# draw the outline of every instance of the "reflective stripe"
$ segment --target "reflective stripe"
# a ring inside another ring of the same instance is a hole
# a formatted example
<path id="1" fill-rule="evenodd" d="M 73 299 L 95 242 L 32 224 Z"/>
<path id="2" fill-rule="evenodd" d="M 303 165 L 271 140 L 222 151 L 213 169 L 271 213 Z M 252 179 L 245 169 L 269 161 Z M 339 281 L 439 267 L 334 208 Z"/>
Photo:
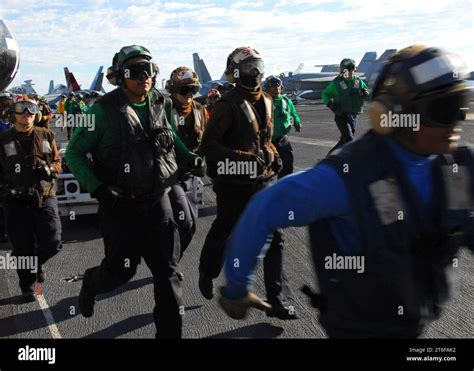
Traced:
<path id="1" fill-rule="evenodd" d="M 272 111 L 272 102 L 273 102 L 272 98 L 263 95 L 263 98 L 265 106 L 267 119 L 267 122 L 269 122 L 273 112 Z"/>
<path id="2" fill-rule="evenodd" d="M 464 210 L 469 208 L 471 204 L 470 184 L 471 178 L 468 168 L 465 166 L 458 166 L 455 173 L 453 165 L 446 165 L 442 167 L 443 177 L 445 184 L 447 204 L 447 208 L 450 210 Z"/>
<path id="3" fill-rule="evenodd" d="M 140 130 L 144 131 L 137 113 L 136 112 L 131 106 L 127 105 L 126 106 L 121 108 L 121 112 L 125 113 L 127 121 L 129 121 L 131 127 L 135 129 L 139 128 Z"/>
<path id="4" fill-rule="evenodd" d="M 257 120 L 256 119 L 254 112 L 248 101 L 244 100 L 242 104 L 240 106 L 249 123 L 252 123 Z"/>
<path id="5" fill-rule="evenodd" d="M 7 157 L 12 156 L 18 155 L 17 154 L 17 152 L 16 147 L 14 142 L 10 142 L 6 144 L 4 144 L 4 149 Z"/>
<path id="6" fill-rule="evenodd" d="M 346 83 L 344 82 L 346 81 L 340 81 L 339 84 L 343 90 L 347 89 L 348 87 Z"/>
<path id="7" fill-rule="evenodd" d="M 202 125 L 203 119 L 202 114 L 200 110 L 194 107 L 193 110 L 194 118 L 195 122 L 195 126 L 198 130 L 202 130 Z"/>
<path id="8" fill-rule="evenodd" d="M 373 199 L 376 210 L 383 225 L 391 224 L 391 223 L 399 221 L 399 213 L 401 212 L 405 213 L 405 207 L 401 197 L 399 186 L 394 178 L 388 178 L 386 179 L 379 180 L 369 185 L 369 191 Z"/>
<path id="9" fill-rule="evenodd" d="M 423 84 L 433 80 L 447 74 L 461 73 L 465 69 L 465 65 L 460 58 L 453 54 L 449 54 L 447 55 L 443 55 L 429 60 L 414 67 L 410 68 L 410 72 L 415 80 L 416 84 Z"/>
<path id="10" fill-rule="evenodd" d="M 41 144 L 41 152 L 45 154 L 50 154 L 52 153 L 52 149 L 49 142 L 45 140 L 43 140 Z"/>

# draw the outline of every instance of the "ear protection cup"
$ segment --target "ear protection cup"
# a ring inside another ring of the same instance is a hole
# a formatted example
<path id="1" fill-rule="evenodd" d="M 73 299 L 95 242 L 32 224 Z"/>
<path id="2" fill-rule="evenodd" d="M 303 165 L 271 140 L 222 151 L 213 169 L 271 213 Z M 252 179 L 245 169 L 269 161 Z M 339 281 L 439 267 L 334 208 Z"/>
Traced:
<path id="1" fill-rule="evenodd" d="M 373 130 L 377 133 L 382 135 L 386 135 L 391 134 L 394 130 L 394 128 L 388 125 L 383 127 L 381 124 L 382 115 L 388 115 L 388 113 L 394 109 L 395 103 L 392 97 L 387 94 L 380 94 L 380 92 L 388 75 L 390 69 L 390 65 L 385 65 L 383 69 L 379 75 L 374 85 L 372 93 L 372 100 L 369 104 L 368 109 L 368 113 L 371 126 Z"/>
<path id="2" fill-rule="evenodd" d="M 108 68 L 106 77 L 109 83 L 114 86 L 118 86 L 119 84 L 117 78 L 117 72 L 113 65 L 112 66 Z"/>
<path id="3" fill-rule="evenodd" d="M 367 110 L 372 128 L 376 133 L 383 135 L 387 135 L 393 132 L 394 128 L 388 125 L 381 125 L 382 115 L 387 115 L 393 106 L 386 95 L 381 95 L 371 102 L 370 103 Z"/>
<path id="4" fill-rule="evenodd" d="M 40 122 L 42 117 L 42 113 L 40 112 L 38 112 L 35 116 L 34 120 L 34 124 L 36 124 Z"/>
<path id="5" fill-rule="evenodd" d="M 15 113 L 14 115 L 13 111 L 9 110 L 8 113 L 8 119 L 13 125 L 15 122 Z"/>
<path id="6" fill-rule="evenodd" d="M 166 81 L 165 85 L 165 89 L 172 94 L 175 93 L 176 85 L 176 84 L 173 78 L 174 76 L 174 75 L 179 68 L 180 67 L 178 67 L 171 72 L 169 80 Z"/>
<path id="7" fill-rule="evenodd" d="M 229 73 L 227 73 L 227 69 L 225 73 L 226 80 L 230 83 L 234 84 L 235 82 L 234 76 L 233 72 Z"/>

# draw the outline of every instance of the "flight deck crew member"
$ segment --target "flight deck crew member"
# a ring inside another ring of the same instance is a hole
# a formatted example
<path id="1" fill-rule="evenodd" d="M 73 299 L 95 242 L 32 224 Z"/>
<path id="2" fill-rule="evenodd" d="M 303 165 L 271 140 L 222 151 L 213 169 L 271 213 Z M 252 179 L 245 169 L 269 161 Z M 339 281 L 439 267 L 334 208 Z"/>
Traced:
<path id="1" fill-rule="evenodd" d="M 281 79 L 275 76 L 271 76 L 266 79 L 265 88 L 267 93 L 269 93 L 273 99 L 274 111 L 274 119 L 273 124 L 274 128 L 272 142 L 276 148 L 282 160 L 283 168 L 278 175 L 278 179 L 279 179 L 289 174 L 293 173 L 293 164 L 294 162 L 293 149 L 289 140 L 289 134 L 292 124 L 297 132 L 301 132 L 301 121 L 291 100 L 287 97 L 281 94 L 282 92 L 283 83 Z"/>
<path id="2" fill-rule="evenodd" d="M 172 123 L 175 127 L 177 134 L 189 150 L 194 152 L 198 151 L 204 129 L 207 123 L 207 115 L 202 105 L 193 99 L 194 95 L 199 91 L 200 85 L 198 75 L 189 67 L 182 66 L 175 69 L 171 74 L 166 86 L 171 95 L 171 99 L 173 103 L 173 107 L 170 113 Z M 197 197 L 199 181 L 198 177 L 204 177 L 206 170 L 205 164 L 200 157 L 195 158 L 199 163 L 193 165 L 194 171 L 191 172 L 188 167 L 180 168 L 180 174 L 178 182 L 172 185 L 170 194 L 175 220 L 179 227 L 180 238 L 181 242 L 181 256 L 190 243 L 195 232 L 198 216 Z"/>
<path id="3" fill-rule="evenodd" d="M 277 175 L 282 166 L 278 153 L 271 141 L 273 129 L 273 106 L 271 97 L 262 91 L 261 83 L 264 72 L 264 65 L 261 55 L 255 50 L 248 47 L 241 47 L 234 50 L 227 59 L 226 75 L 229 81 L 236 83 L 236 87 L 223 95 L 216 104 L 213 113 L 204 133 L 201 145 L 201 153 L 205 156 L 208 163 L 208 175 L 213 179 L 217 205 L 217 216 L 207 236 L 201 253 L 199 269 L 200 273 L 199 282 L 200 291 L 205 298 L 210 299 L 214 296 L 214 286 L 213 281 L 219 274 L 222 268 L 226 241 L 241 213 L 252 196 L 267 186 L 271 179 Z M 292 306 L 287 305 L 289 291 L 282 267 L 282 256 L 283 242 L 280 231 L 267 235 L 267 241 L 271 246 L 264 262 L 264 278 L 268 301 L 273 305 L 273 310 L 267 314 L 283 319 L 296 318 L 296 312 Z"/>
<path id="4" fill-rule="evenodd" d="M 340 138 L 336 145 L 329 151 L 328 155 L 346 143 L 354 140 L 357 119 L 357 115 L 363 112 L 363 101 L 369 97 L 369 90 L 367 86 L 358 76 L 354 75 L 355 69 L 355 61 L 349 58 L 344 58 L 340 64 L 340 73 L 324 90 L 322 94 L 322 100 L 335 114 L 335 122 L 341 134 Z"/>
<path id="5" fill-rule="evenodd" d="M 106 78 L 118 88 L 104 95 L 92 106 L 88 114 L 95 115 L 95 131 L 90 131 L 85 126 L 76 129 L 66 151 L 66 160 L 72 172 L 79 181 L 99 202 L 99 214 L 105 249 L 105 256 L 100 265 L 86 270 L 79 298 L 79 308 L 82 315 L 90 318 L 93 314 L 96 295 L 110 291 L 124 284 L 134 276 L 137 266 L 143 257 L 153 276 L 155 304 L 153 315 L 157 331 L 156 336 L 162 338 L 180 338 L 182 334 L 182 324 L 184 311 L 181 284 L 175 271 L 180 257 L 180 240 L 169 197 L 169 189 L 177 180 L 178 160 L 194 164 L 196 155 L 189 152 L 174 132 L 167 118 L 165 107 L 171 101 L 152 88 L 159 67 L 152 61 L 152 56 L 146 48 L 136 45 L 124 46 L 114 57 Z M 93 169 L 88 168 L 87 153 L 93 153 Z"/>
<path id="6" fill-rule="evenodd" d="M 426 324 L 440 316 L 443 305 L 449 297 L 449 289 L 458 248 L 464 245 L 474 251 L 474 186 L 474 154 L 471 146 L 460 146 L 458 123 L 467 104 L 468 86 L 460 79 L 462 66 L 458 59 L 436 48 L 415 45 L 401 50 L 392 56 L 381 72 L 374 87 L 369 112 L 373 128 L 359 139 L 346 145 L 311 169 L 286 177 L 270 188 L 258 194 L 248 205 L 229 240 L 225 266 L 227 280 L 220 303 L 229 316 L 242 319 L 250 306 L 262 307 L 262 301 L 253 294 L 248 294 L 248 284 L 253 281 L 252 273 L 267 236 L 278 228 L 309 225 L 311 251 L 319 285 L 319 294 L 306 289 L 313 305 L 319 308 L 319 321 L 330 337 L 365 338 L 401 337 L 406 338 L 419 336 Z M 400 127 L 394 115 L 413 115 L 412 126 Z M 235 258 L 241 263 L 237 270 L 232 264 Z M 289 210 L 294 212 L 294 219 L 287 219 Z"/>
<path id="7" fill-rule="evenodd" d="M 72 92 L 70 92 L 66 101 L 64 105 L 65 111 L 66 111 L 68 115 L 74 113 L 73 111 L 73 107 L 75 104 L 75 94 Z M 69 141 L 72 135 L 74 127 L 72 125 L 68 125 L 66 128 L 68 141 Z"/>
<path id="8" fill-rule="evenodd" d="M 22 267 L 16 270 L 19 277 L 19 284 L 23 297 L 28 300 L 34 300 L 34 282 L 44 282 L 44 276 L 41 266 L 59 251 L 62 247 L 61 234 L 61 226 L 55 194 L 55 179 L 61 171 L 61 161 L 53 134 L 49 129 L 34 126 L 35 115 L 40 112 L 37 103 L 25 95 L 16 97 L 10 108 L 10 119 L 15 126 L 0 134 L 0 179 L 2 186 L 2 201 L 4 206 L 8 236 L 13 246 L 13 255 L 17 257 L 29 257 L 36 260 L 36 264 L 30 263 L 32 267 Z"/>

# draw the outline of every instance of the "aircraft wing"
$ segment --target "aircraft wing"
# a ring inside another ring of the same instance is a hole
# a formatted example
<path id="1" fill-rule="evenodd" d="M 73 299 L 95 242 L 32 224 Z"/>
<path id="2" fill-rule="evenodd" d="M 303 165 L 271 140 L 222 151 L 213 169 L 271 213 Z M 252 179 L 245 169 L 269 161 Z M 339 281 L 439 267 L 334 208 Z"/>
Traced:
<path id="1" fill-rule="evenodd" d="M 291 79 L 291 82 L 298 83 L 328 83 L 334 80 L 334 78 L 338 75 L 331 75 L 331 76 L 315 78 L 295 79 Z"/>

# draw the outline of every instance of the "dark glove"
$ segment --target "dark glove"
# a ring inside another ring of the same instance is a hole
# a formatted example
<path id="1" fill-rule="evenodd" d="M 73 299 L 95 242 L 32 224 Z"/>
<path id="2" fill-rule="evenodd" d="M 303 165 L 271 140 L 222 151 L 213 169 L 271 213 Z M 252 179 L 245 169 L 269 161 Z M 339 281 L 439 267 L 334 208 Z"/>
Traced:
<path id="1" fill-rule="evenodd" d="M 171 129 L 167 128 L 158 128 L 151 131 L 150 136 L 151 140 L 155 147 L 164 149 L 169 151 L 173 146 L 175 141 L 175 135 L 173 131 Z"/>
<path id="2" fill-rule="evenodd" d="M 280 156 L 276 156 L 271 166 L 271 167 L 275 174 L 278 174 L 283 168 L 283 163 Z"/>
<path id="3" fill-rule="evenodd" d="M 294 126 L 295 128 L 296 133 L 297 132 L 301 132 L 301 125 L 296 125 Z"/>
<path id="4" fill-rule="evenodd" d="M 361 97 L 365 97 L 369 96 L 369 92 L 368 89 L 364 88 L 363 88 L 359 90 L 359 93 Z"/>
<path id="5" fill-rule="evenodd" d="M 335 113 L 336 113 L 337 108 L 338 106 L 335 102 L 333 98 L 331 98 L 328 103 L 327 106 L 329 109 Z"/>
<path id="6" fill-rule="evenodd" d="M 250 157 L 250 161 L 252 161 L 256 162 L 257 174 L 257 176 L 263 173 L 263 172 L 267 165 L 265 159 L 261 156 L 257 156 L 259 155 L 252 154 Z"/>
<path id="7" fill-rule="evenodd" d="M 56 173 L 55 170 L 48 165 L 43 161 L 38 165 L 38 166 L 33 169 L 33 172 L 38 179 L 40 180 L 44 180 L 49 181 L 54 175 Z"/>
<path id="8" fill-rule="evenodd" d="M 243 319 L 246 317 L 248 309 L 252 307 L 264 311 L 268 311 L 272 309 L 271 305 L 270 305 L 264 301 L 256 295 L 252 293 L 248 293 L 247 296 L 237 299 L 229 299 L 224 296 L 223 287 L 221 287 L 221 295 L 218 301 L 221 307 L 228 316 L 234 319 Z"/>
<path id="9" fill-rule="evenodd" d="M 204 177 L 206 174 L 207 167 L 206 162 L 203 158 L 199 157 L 197 157 L 194 159 L 193 166 L 191 172 L 191 174 L 196 176 L 199 177 Z"/>
<path id="10" fill-rule="evenodd" d="M 91 197 L 96 198 L 102 205 L 113 207 L 119 201 L 123 198 L 123 192 L 120 188 L 113 186 L 108 186 L 104 184 L 98 187 L 95 191 L 91 193 Z"/>

